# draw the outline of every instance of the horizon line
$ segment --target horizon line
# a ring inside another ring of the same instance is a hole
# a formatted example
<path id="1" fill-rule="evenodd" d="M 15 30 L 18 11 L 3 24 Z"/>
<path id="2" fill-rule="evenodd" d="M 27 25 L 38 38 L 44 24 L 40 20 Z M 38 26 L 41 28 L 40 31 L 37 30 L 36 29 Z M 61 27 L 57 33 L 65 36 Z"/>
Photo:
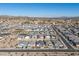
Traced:
<path id="1" fill-rule="evenodd" d="M 11 16 L 18 17 L 33 17 L 44 18 L 58 18 L 69 17 L 67 18 L 75 17 L 79 17 L 79 16 L 56 16 L 58 17 L 50 16 L 29 16 L 25 15 L 27 16 L 21 15 L 0 15 L 1 16 L 9 16 L 13 17 Z"/>

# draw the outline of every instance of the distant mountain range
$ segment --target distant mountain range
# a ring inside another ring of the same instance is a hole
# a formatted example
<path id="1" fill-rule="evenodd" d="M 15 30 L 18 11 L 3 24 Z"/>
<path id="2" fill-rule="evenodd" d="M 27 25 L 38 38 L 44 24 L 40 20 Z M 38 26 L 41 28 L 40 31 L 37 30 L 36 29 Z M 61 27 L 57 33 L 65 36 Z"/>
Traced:
<path id="1" fill-rule="evenodd" d="M 12 16 L 4 15 L 0 15 L 0 18 L 21 18 L 25 19 L 23 18 L 27 19 L 28 18 L 34 20 L 34 19 L 38 19 L 42 20 L 40 19 L 44 20 L 42 19 L 46 20 L 44 19 L 49 20 L 57 19 L 62 20 L 71 20 L 69 19 L 74 20 L 79 20 L 79 16 L 73 17 L 64 17 L 66 16 L 60 17 L 34 17 L 22 16 Z"/>

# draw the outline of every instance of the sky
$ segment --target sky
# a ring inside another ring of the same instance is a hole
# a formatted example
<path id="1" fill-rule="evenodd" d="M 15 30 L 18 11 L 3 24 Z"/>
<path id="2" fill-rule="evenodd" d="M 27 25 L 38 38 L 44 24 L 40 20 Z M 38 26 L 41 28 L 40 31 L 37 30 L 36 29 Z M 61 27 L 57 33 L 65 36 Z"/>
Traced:
<path id="1" fill-rule="evenodd" d="M 5 15 L 18 16 L 29 16 L 42 17 L 56 17 L 69 16 L 67 17 L 79 16 L 79 3 L 0 3 L 0 15 Z"/>

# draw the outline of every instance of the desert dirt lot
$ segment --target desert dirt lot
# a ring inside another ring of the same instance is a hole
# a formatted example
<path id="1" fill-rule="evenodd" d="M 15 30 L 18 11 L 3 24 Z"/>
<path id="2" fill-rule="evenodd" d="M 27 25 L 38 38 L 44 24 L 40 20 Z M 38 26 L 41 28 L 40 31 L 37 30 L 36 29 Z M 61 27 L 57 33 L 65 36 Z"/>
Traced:
<path id="1" fill-rule="evenodd" d="M 16 44 L 17 44 L 17 40 L 16 40 L 15 36 L 11 35 L 13 36 L 9 36 L 4 39 L 0 41 L 0 48 L 15 48 Z"/>
<path id="2" fill-rule="evenodd" d="M 79 54 L 79 52 L 0 52 L 0 56 L 78 56 Z"/>

